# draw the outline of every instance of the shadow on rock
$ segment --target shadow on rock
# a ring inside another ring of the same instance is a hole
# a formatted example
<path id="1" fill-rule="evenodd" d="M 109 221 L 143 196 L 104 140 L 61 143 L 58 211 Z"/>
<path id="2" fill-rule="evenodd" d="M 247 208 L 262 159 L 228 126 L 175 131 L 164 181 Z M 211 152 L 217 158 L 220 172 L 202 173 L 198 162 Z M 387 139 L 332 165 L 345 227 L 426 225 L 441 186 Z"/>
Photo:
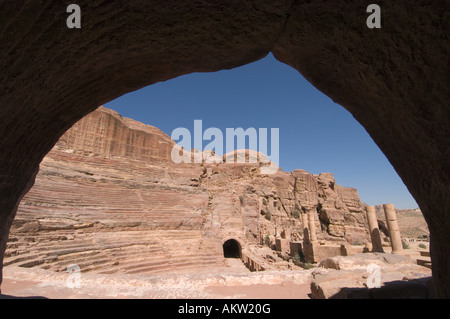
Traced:
<path id="1" fill-rule="evenodd" d="M 48 298 L 41 296 L 33 296 L 21 297 L 9 295 L 0 294 L 0 298 L 1 300 L 6 299 L 48 299 Z"/>
<path id="2" fill-rule="evenodd" d="M 433 278 L 429 277 L 427 278 L 415 279 L 407 281 L 396 281 L 384 283 L 384 286 L 377 288 L 341 288 L 339 292 L 329 298 L 332 299 L 430 299 L 434 298 L 432 279 Z"/>

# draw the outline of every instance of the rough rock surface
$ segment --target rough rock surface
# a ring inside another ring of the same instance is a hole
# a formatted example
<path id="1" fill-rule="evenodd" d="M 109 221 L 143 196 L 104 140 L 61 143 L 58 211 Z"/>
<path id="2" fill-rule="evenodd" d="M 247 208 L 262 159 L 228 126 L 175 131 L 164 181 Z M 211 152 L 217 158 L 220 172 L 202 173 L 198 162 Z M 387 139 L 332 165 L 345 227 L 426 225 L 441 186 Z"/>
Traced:
<path id="1" fill-rule="evenodd" d="M 186 164 L 174 164 L 169 155 L 175 143 L 165 134 L 156 128 L 122 117 L 114 111 L 101 107 L 80 121 L 64 134 L 51 152 L 44 158 L 34 186 L 21 202 L 11 232 L 4 265 L 16 264 L 23 267 L 38 267 L 64 272 L 70 264 L 78 264 L 84 272 L 92 271 L 104 273 L 154 273 L 223 266 L 222 242 L 230 238 L 238 239 L 244 249 L 253 244 L 264 243 L 267 236 L 274 242 L 277 236 L 300 242 L 304 236 L 300 215 L 306 208 L 316 211 L 316 230 L 319 239 L 342 243 L 368 243 L 364 212 L 356 190 L 337 185 L 332 174 L 327 173 L 316 176 L 300 169 L 291 173 L 280 171 L 272 175 L 260 174 L 260 163 Z"/>
<path id="2" fill-rule="evenodd" d="M 0 37 L 0 72 L 3 76 L 0 82 L 1 141 L 0 146 L 0 260 L 3 258 L 9 231 L 20 201 L 32 186 L 41 161 L 67 129 L 95 108 L 121 95 L 148 85 L 193 72 L 215 71 L 239 66 L 257 60 L 271 52 L 281 61 L 295 68 L 319 89 L 348 110 L 365 128 L 390 161 L 418 203 L 427 221 L 432 239 L 433 272 L 439 297 L 450 297 L 450 219 L 449 130 L 450 124 L 448 78 L 449 43 L 448 39 L 449 1 L 382 1 L 382 29 L 367 29 L 366 24 L 368 2 L 364 0 L 344 1 L 224 1 L 211 0 L 189 1 L 119 1 L 77 0 L 83 11 L 83 27 L 73 31 L 65 26 L 67 3 L 59 1 L 4 1 L 0 2 L 0 17 L 3 27 Z"/>
<path id="3" fill-rule="evenodd" d="M 77 154 L 89 156 L 116 157 L 123 157 L 143 161 L 150 160 L 163 160 L 167 161 L 171 159 L 171 152 L 175 143 L 166 135 L 158 129 L 152 126 L 141 123 L 128 118 L 124 118 L 112 110 L 102 107 L 100 112 L 92 112 L 89 116 L 82 119 L 68 131 L 63 136 L 56 145 L 58 149 L 72 150 Z"/>
<path id="4" fill-rule="evenodd" d="M 319 265 L 312 273 L 311 291 L 313 299 L 403 299 L 407 298 L 414 299 L 424 299 L 434 297 L 431 279 L 431 271 L 425 268 L 411 262 L 408 258 L 404 256 L 380 253 L 367 253 L 346 257 L 339 256 L 323 260 Z M 377 272 L 380 275 L 378 283 L 376 278 Z"/>

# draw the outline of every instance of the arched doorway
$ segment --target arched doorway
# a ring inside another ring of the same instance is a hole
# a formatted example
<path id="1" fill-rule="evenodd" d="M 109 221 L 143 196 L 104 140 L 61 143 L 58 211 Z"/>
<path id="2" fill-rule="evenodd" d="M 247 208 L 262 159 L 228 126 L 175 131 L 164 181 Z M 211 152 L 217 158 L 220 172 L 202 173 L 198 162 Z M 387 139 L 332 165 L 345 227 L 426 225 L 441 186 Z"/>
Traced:
<path id="1" fill-rule="evenodd" d="M 233 239 L 228 239 L 230 240 L 225 241 L 223 245 L 223 253 L 225 258 L 241 258 L 241 247 L 238 241 L 237 241 Z"/>

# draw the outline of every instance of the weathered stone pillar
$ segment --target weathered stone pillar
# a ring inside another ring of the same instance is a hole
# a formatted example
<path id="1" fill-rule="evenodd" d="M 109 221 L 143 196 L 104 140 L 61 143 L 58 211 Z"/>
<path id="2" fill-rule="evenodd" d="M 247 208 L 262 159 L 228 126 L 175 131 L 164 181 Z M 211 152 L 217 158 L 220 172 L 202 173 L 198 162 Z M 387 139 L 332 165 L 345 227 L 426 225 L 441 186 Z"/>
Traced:
<path id="1" fill-rule="evenodd" d="M 310 240 L 312 243 L 317 241 L 317 237 L 315 227 L 315 212 L 313 209 L 309 209 L 307 212 L 308 217 L 309 227 Z"/>
<path id="2" fill-rule="evenodd" d="M 308 217 L 306 213 L 302 213 L 301 216 L 302 225 L 303 229 L 303 233 L 304 239 L 307 239 L 304 237 L 308 236 L 309 236 L 308 223 Z"/>
<path id="3" fill-rule="evenodd" d="M 383 205 L 385 213 L 387 226 L 389 231 L 390 238 L 392 249 L 392 253 L 397 254 L 402 253 L 403 251 L 403 247 L 400 232 L 396 215 L 395 209 L 393 204 L 387 204 Z"/>
<path id="4" fill-rule="evenodd" d="M 377 219 L 375 208 L 374 206 L 367 206 L 366 208 L 366 212 L 368 221 L 369 229 L 372 245 L 372 251 L 375 252 L 384 252 L 382 246 L 381 238 L 380 236 L 380 232 Z"/>

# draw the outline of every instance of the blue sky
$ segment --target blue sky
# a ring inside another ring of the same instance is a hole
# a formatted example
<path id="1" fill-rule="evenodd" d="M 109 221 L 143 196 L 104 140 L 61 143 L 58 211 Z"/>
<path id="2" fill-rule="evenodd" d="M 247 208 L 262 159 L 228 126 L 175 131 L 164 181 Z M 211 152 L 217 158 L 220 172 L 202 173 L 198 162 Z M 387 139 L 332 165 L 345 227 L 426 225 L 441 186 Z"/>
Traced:
<path id="1" fill-rule="evenodd" d="M 269 128 L 279 128 L 280 136 L 280 167 L 285 171 L 290 171 L 300 168 L 315 174 L 326 172 L 333 173 L 339 185 L 357 188 L 362 201 L 370 205 L 394 203 L 397 208 L 414 208 L 419 207 L 389 162 L 365 130 L 348 111 L 315 88 L 294 69 L 277 61 L 270 53 L 265 59 L 237 68 L 211 73 L 194 73 L 156 84 L 125 95 L 104 105 L 116 111 L 122 115 L 157 127 L 170 136 L 173 130 L 182 126 L 193 132 L 194 120 L 203 120 L 203 130 L 212 127 L 218 127 L 225 134 L 226 128 Z M 203 147 L 210 142 L 205 141 Z"/>

